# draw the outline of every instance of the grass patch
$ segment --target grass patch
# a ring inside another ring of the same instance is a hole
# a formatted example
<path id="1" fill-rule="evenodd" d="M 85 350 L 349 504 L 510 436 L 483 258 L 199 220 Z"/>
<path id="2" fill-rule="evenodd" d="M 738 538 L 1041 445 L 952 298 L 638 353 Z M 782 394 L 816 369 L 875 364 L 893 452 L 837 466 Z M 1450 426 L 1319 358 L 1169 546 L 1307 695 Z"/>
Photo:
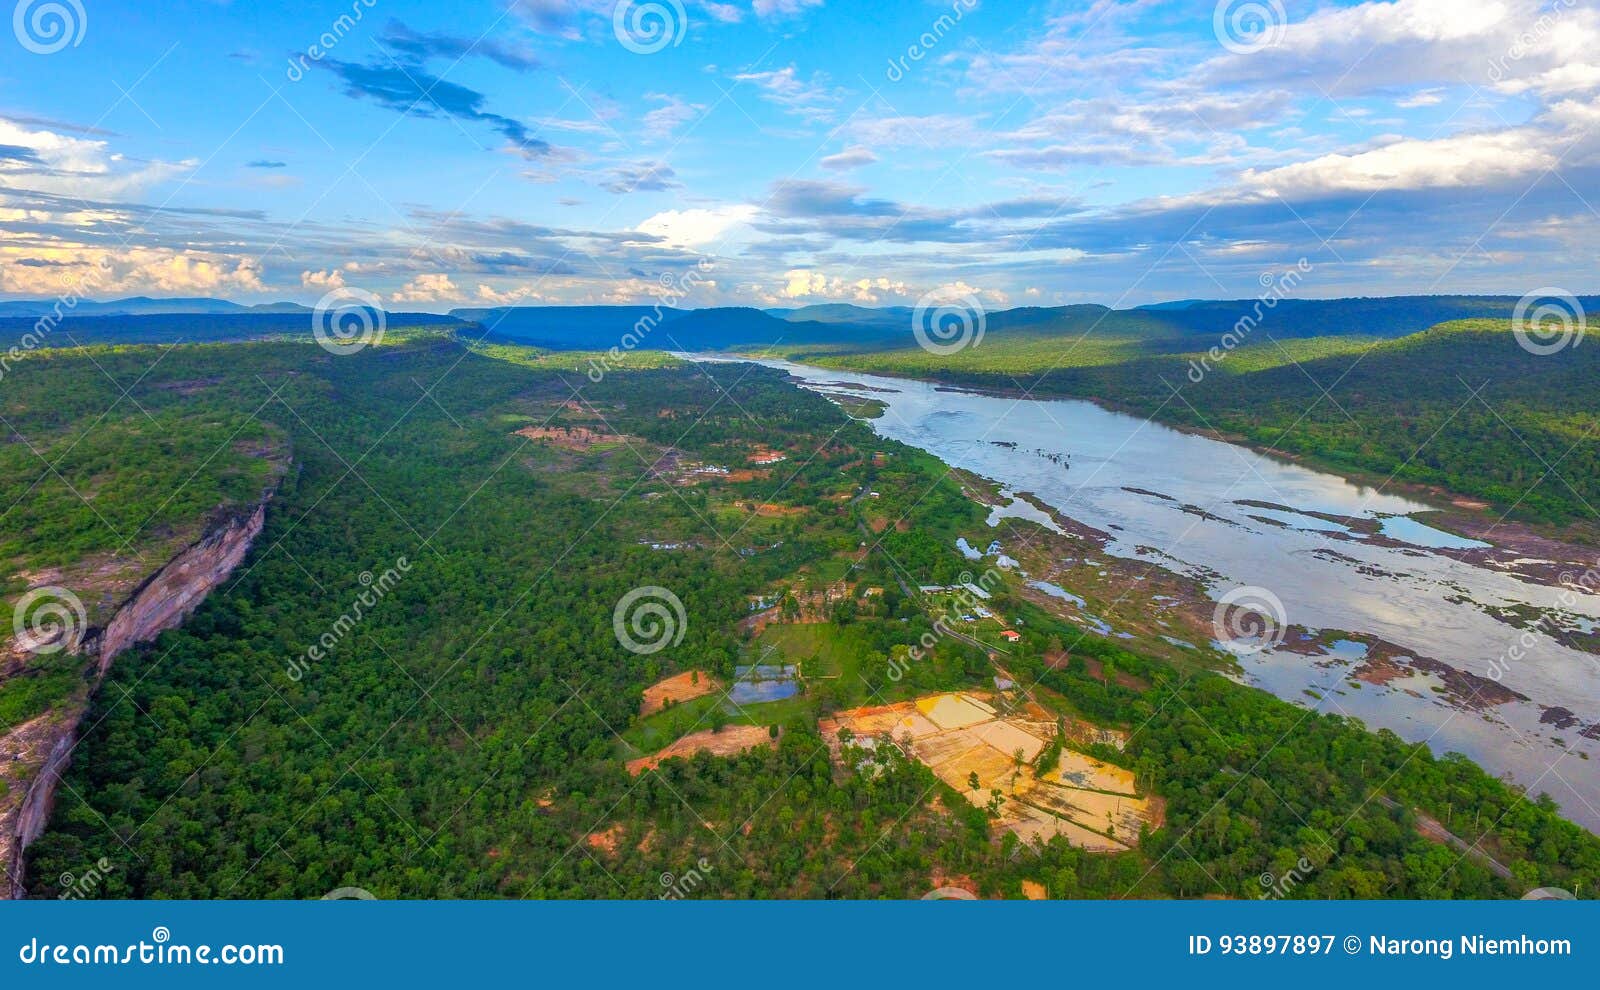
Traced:
<path id="1" fill-rule="evenodd" d="M 59 654 L 40 659 L 31 668 L 13 676 L 0 685 L 0 724 L 14 726 L 38 716 L 72 694 L 81 682 L 81 658 L 70 654 Z"/>
<path id="2" fill-rule="evenodd" d="M 754 642 L 749 655 L 749 661 L 766 664 L 793 663 L 800 665 L 801 672 L 806 678 L 825 677 L 838 677 L 855 671 L 860 663 L 863 644 L 854 642 L 848 628 L 841 628 L 831 623 L 769 625 Z"/>
<path id="3" fill-rule="evenodd" d="M 692 732 L 714 728 L 718 723 L 718 715 L 711 711 L 715 708 L 723 708 L 720 725 L 783 725 L 798 719 L 810 722 L 815 717 L 812 702 L 803 695 L 777 701 L 742 706 L 738 710 L 724 704 L 725 692 L 718 693 L 671 705 L 659 712 L 639 720 L 622 735 L 624 758 L 630 759 L 657 752 L 672 742 Z"/>

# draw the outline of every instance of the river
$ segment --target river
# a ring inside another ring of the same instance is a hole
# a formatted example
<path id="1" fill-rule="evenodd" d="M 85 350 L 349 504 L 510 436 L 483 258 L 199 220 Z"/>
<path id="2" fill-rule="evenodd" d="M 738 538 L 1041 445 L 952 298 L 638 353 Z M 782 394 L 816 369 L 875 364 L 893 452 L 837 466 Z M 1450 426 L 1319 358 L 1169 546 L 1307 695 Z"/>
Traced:
<path id="1" fill-rule="evenodd" d="M 1429 506 L 1224 442 L 1171 429 L 1083 401 L 1014 399 L 902 379 L 768 361 L 759 362 L 786 371 L 805 388 L 875 398 L 888 407 L 870 426 L 881 435 L 927 451 L 945 462 L 1032 496 L 1061 514 L 1112 535 L 1105 553 L 1149 562 L 1200 579 L 1214 599 L 1246 585 L 1268 590 L 1279 602 L 1288 625 L 1369 635 L 1461 671 L 1497 679 L 1530 700 L 1469 707 L 1453 702 L 1436 673 L 1405 667 L 1404 676 L 1379 684 L 1353 682 L 1349 674 L 1367 652 L 1364 644 L 1343 642 L 1320 658 L 1280 649 L 1236 649 L 1242 679 L 1295 703 L 1358 718 L 1440 752 L 1459 751 L 1490 771 L 1555 798 L 1568 818 L 1600 832 L 1600 744 L 1577 731 L 1600 718 L 1600 657 L 1567 647 L 1546 633 L 1554 627 L 1592 631 L 1600 621 L 1600 596 L 1537 584 L 1501 570 L 1444 555 L 1440 549 L 1488 546 L 1440 531 L 1413 517 Z M 1517 606 L 1536 607 L 1550 624 L 1519 628 L 1489 613 L 1492 609 Z M 1376 521 L 1385 539 L 1379 540 L 1327 516 Z M 1549 713 L 1559 707 L 1582 721 L 1563 730 Z M 1512 654 L 1518 639 L 1532 647 Z"/>

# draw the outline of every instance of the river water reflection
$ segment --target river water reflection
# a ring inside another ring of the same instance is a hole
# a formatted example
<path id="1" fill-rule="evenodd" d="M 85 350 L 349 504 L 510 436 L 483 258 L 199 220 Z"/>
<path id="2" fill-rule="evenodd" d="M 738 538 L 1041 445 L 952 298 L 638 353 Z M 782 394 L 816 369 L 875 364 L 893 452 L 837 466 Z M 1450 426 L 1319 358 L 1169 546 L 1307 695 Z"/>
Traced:
<path id="1" fill-rule="evenodd" d="M 1472 543 L 1411 518 L 1427 506 L 1230 444 L 1184 433 L 1076 400 L 1014 400 L 907 380 L 765 361 L 793 375 L 804 387 L 880 399 L 888 409 L 870 424 L 879 434 L 927 451 L 948 463 L 1034 496 L 1061 513 L 1112 535 L 1106 552 L 1157 564 L 1201 579 L 1215 598 L 1243 584 L 1267 588 L 1283 602 L 1289 623 L 1317 629 L 1369 634 L 1465 672 L 1485 675 L 1525 631 L 1490 616 L 1485 607 L 1524 605 L 1560 611 L 1564 623 L 1577 629 L 1600 620 L 1600 595 L 1575 595 L 1432 551 Z M 1600 718 L 1600 657 L 1574 650 L 1534 628 L 1534 649 L 1504 672 L 1501 682 L 1531 699 L 1477 709 L 1455 707 L 1440 693 L 1438 676 L 1417 670 L 1384 685 L 1350 684 L 1347 673 L 1362 660 L 1363 644 L 1349 643 L 1318 659 L 1278 650 L 1240 658 L 1247 680 L 1293 702 L 1351 715 L 1442 751 L 1461 751 L 1498 776 L 1508 774 L 1534 792 L 1547 791 L 1573 820 L 1600 831 L 1600 744 L 1540 719 L 1550 707 L 1566 708 L 1588 723 Z M 1376 520 L 1392 543 L 1375 541 L 1309 512 Z"/>

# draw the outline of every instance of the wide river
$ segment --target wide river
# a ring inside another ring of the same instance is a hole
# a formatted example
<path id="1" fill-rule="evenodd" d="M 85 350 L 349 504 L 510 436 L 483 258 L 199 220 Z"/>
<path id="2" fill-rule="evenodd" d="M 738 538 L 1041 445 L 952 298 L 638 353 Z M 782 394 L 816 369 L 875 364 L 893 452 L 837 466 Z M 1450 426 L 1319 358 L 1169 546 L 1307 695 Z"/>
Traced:
<path id="1" fill-rule="evenodd" d="M 1507 652 L 1525 632 L 1490 615 L 1484 608 L 1523 605 L 1543 610 L 1564 629 L 1593 630 L 1600 621 L 1600 597 L 1546 586 L 1434 552 L 1439 547 L 1481 546 L 1410 519 L 1427 506 L 1223 442 L 1181 432 L 1081 401 L 1013 399 L 902 379 L 766 361 L 814 390 L 878 398 L 888 409 L 870 424 L 880 434 L 923 450 L 1016 492 L 1029 493 L 1061 514 L 1112 535 L 1105 553 L 1145 561 L 1201 579 L 1214 599 L 1242 586 L 1264 587 L 1281 601 L 1288 624 L 1370 635 L 1480 677 L 1502 668 L 1501 682 L 1531 700 L 1476 708 L 1451 704 L 1435 674 L 1415 670 L 1386 684 L 1351 683 L 1349 675 L 1367 651 L 1360 643 L 1343 643 L 1326 658 L 1273 650 L 1239 657 L 1245 680 L 1288 700 L 1361 719 L 1442 752 L 1455 751 L 1558 801 L 1567 817 L 1600 832 L 1600 744 L 1540 719 L 1546 708 L 1566 708 L 1588 724 L 1600 717 L 1600 657 L 1568 648 L 1537 627 L 1527 630 L 1535 645 L 1520 662 L 1507 663 Z M 1380 520 L 1384 535 L 1403 545 L 1374 542 L 1306 511 Z M 1239 504 L 1244 501 L 1273 503 L 1292 512 Z"/>

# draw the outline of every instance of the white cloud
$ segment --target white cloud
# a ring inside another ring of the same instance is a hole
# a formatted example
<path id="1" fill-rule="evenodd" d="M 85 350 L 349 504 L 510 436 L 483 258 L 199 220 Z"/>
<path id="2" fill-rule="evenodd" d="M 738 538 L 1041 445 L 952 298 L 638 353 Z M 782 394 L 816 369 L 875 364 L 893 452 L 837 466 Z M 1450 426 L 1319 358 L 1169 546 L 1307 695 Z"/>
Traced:
<path id="1" fill-rule="evenodd" d="M 521 303 L 540 303 L 546 301 L 546 297 L 528 286 L 518 286 L 503 290 L 497 290 L 493 286 L 480 282 L 475 289 L 479 300 L 495 305 L 511 305 Z"/>
<path id="2" fill-rule="evenodd" d="M 1191 80 L 1199 85 L 1278 82 L 1338 96 L 1359 94 L 1387 87 L 1462 82 L 1512 92 L 1535 90 L 1554 93 L 1570 86 L 1595 87 L 1596 46 L 1600 41 L 1600 11 L 1580 8 L 1574 0 L 1561 0 L 1553 5 L 1535 0 L 1371 0 L 1349 7 L 1323 7 L 1301 21 L 1289 21 L 1277 43 L 1257 51 L 1219 55 L 1202 65 Z"/>
<path id="3" fill-rule="evenodd" d="M 824 157 L 819 163 L 822 168 L 837 171 L 843 171 L 861 167 L 878 162 L 878 156 L 869 149 L 863 146 L 857 145 L 835 154 Z"/>
<path id="4" fill-rule="evenodd" d="M 932 114 L 928 115 L 891 115 L 873 118 L 856 116 L 844 126 L 843 130 L 862 144 L 876 149 L 909 147 L 935 151 L 954 146 L 970 145 L 987 136 L 980 117 L 952 114 Z"/>
<path id="5" fill-rule="evenodd" d="M 1501 182 L 1554 166 L 1559 151 L 1522 129 L 1509 129 L 1496 132 L 1464 135 L 1434 140 L 1402 140 L 1359 154 L 1328 154 L 1312 160 L 1261 172 L 1245 171 L 1241 181 L 1242 187 L 1290 199 L 1344 191 L 1369 192 L 1388 190 L 1477 186 Z"/>
<path id="6" fill-rule="evenodd" d="M 642 119 L 642 130 L 647 137 L 653 140 L 664 140 L 669 138 L 682 126 L 699 117 L 706 109 L 705 105 L 686 102 L 675 96 L 664 94 L 647 94 L 646 98 L 655 101 L 665 104 L 646 113 Z"/>
<path id="7" fill-rule="evenodd" d="M 822 6 L 825 0 L 754 0 L 753 9 L 758 16 L 764 18 L 780 18 L 791 17 L 808 9 Z"/>
<path id="8" fill-rule="evenodd" d="M 789 113 L 811 120 L 822 120 L 831 116 L 839 99 L 838 93 L 831 88 L 824 73 L 815 73 L 808 79 L 802 78 L 794 66 L 790 65 L 781 69 L 735 74 L 734 81 L 750 83 L 761 90 L 763 98 L 783 108 Z"/>
<path id="9" fill-rule="evenodd" d="M 758 212 L 754 206 L 739 204 L 713 208 L 696 208 L 658 212 L 640 223 L 634 229 L 639 232 L 662 238 L 668 245 L 676 247 L 697 247 L 721 240 L 730 229 L 748 223 Z"/>
<path id="10" fill-rule="evenodd" d="M 851 297 L 854 301 L 865 304 L 877 304 L 887 296 L 906 297 L 911 290 L 906 283 L 883 276 L 875 278 L 865 278 L 856 280 L 851 286 Z"/>
<path id="11" fill-rule="evenodd" d="M 139 193 L 158 183 L 192 170 L 196 164 L 193 160 L 178 162 L 150 161 L 133 168 L 121 155 L 108 151 L 108 141 L 68 136 L 48 130 L 33 130 L 0 116 L 0 146 L 22 150 L 0 160 L 0 187 L 32 190 L 84 198 L 115 198 Z"/>
<path id="12" fill-rule="evenodd" d="M 1398 108 L 1407 109 L 1412 109 L 1437 105 L 1443 101 L 1443 88 L 1426 88 L 1415 92 L 1408 96 L 1398 99 L 1395 104 Z"/>
<path id="13" fill-rule="evenodd" d="M 708 1 L 700 4 L 714 19 L 722 23 L 737 23 L 742 21 L 744 12 L 742 8 L 732 4 L 713 2 Z"/>
<path id="14" fill-rule="evenodd" d="M 784 285 L 780 292 L 783 297 L 795 299 L 826 295 L 830 284 L 829 279 L 823 273 L 801 269 L 795 269 L 784 273 Z"/>
<path id="15" fill-rule="evenodd" d="M 680 187 L 681 183 L 676 180 L 674 169 L 664 161 L 642 160 L 617 164 L 607 169 L 599 184 L 602 189 L 618 195 L 641 191 L 661 191 Z"/>
<path id="16" fill-rule="evenodd" d="M 300 276 L 302 287 L 310 289 L 328 290 L 345 286 L 344 273 L 337 269 L 326 271 L 303 271 Z"/>
<path id="17" fill-rule="evenodd" d="M 1002 290 L 982 289 L 960 280 L 939 285 L 927 291 L 891 276 L 881 275 L 855 278 L 827 274 L 813 269 L 794 269 L 784 273 L 782 286 L 778 290 L 778 297 L 793 301 L 797 300 L 832 301 L 845 300 L 864 305 L 879 305 L 887 303 L 907 303 L 932 293 L 941 298 L 976 297 L 997 305 L 1006 305 L 1009 297 Z"/>
<path id="18" fill-rule="evenodd" d="M 254 294 L 266 291 L 256 259 L 143 246 L 114 251 L 90 246 L 65 243 L 47 248 L 0 245 L 0 292 L 51 297 L 70 290 L 93 298 L 134 293 L 168 295 Z"/>
<path id="19" fill-rule="evenodd" d="M 444 273 L 424 273 L 417 275 L 399 289 L 389 294 L 390 301 L 398 303 L 416 303 L 460 300 L 461 292 L 448 275 Z"/>

